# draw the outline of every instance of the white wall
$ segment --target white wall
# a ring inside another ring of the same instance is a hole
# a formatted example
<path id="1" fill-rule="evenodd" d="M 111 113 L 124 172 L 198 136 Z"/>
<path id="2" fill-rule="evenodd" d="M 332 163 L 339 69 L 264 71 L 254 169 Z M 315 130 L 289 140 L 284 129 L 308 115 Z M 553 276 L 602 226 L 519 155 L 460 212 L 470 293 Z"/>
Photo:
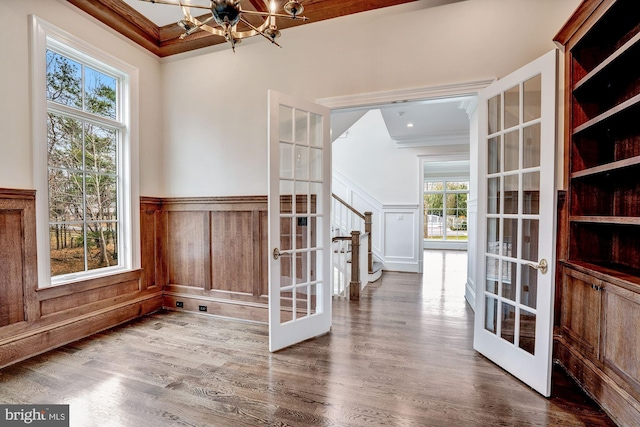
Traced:
<path id="1" fill-rule="evenodd" d="M 165 148 L 164 179 L 166 196 L 199 196 L 267 194 L 266 108 L 268 88 L 312 100 L 329 97 L 416 87 L 429 87 L 501 77 L 554 48 L 553 36 L 579 4 L 579 0 L 467 0 L 454 4 L 425 9 L 421 1 L 284 30 L 280 49 L 256 38 L 244 41 L 233 54 L 228 46 L 219 46 L 170 58 L 163 65 L 164 77 L 161 91 L 165 96 L 163 127 Z M 417 203 L 418 191 L 414 188 L 393 195 L 393 203 Z M 418 179 L 411 179 L 407 185 L 416 187 Z M 418 168 L 413 166 L 411 174 L 417 174 Z"/>
<path id="2" fill-rule="evenodd" d="M 160 62 L 157 58 L 112 31 L 64 1 L 60 0 L 1 0 L 0 5 L 0 37 L 3 41 L 0 45 L 0 119 L 0 187 L 34 189 L 32 164 L 30 108 L 30 72 L 28 15 L 34 14 L 48 22 L 139 69 L 140 77 L 139 98 L 140 112 L 139 138 L 140 142 L 140 194 L 150 196 L 163 195 L 163 175 L 161 170 L 163 154 L 162 134 L 158 122 L 162 115 L 161 76 Z"/>
<path id="3" fill-rule="evenodd" d="M 422 245 L 421 232 L 422 216 L 420 208 L 421 175 L 422 159 L 436 155 L 439 158 L 451 155 L 468 159 L 469 155 L 469 146 L 430 146 L 399 149 L 388 133 L 382 115 L 377 108 L 369 111 L 350 128 L 346 137 L 336 139 L 333 144 L 333 192 L 361 212 L 369 211 L 373 212 L 372 250 L 383 262 L 385 270 L 416 272 L 420 271 Z"/>

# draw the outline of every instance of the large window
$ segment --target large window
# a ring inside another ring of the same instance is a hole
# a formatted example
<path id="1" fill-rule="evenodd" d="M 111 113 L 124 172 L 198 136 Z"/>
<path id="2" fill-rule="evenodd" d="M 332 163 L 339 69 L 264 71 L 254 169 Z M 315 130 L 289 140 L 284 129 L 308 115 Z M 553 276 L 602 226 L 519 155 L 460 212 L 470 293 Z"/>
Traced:
<path id="1" fill-rule="evenodd" d="M 469 191 L 469 182 L 456 180 L 439 180 L 435 181 L 426 181 L 424 189 L 424 238 L 432 240 L 468 241 L 467 218 L 467 202 Z"/>
<path id="2" fill-rule="evenodd" d="M 130 111 L 131 68 L 34 17 L 34 103 L 44 108 L 34 108 L 34 171 L 38 196 L 37 200 L 39 273 L 40 286 L 63 283 L 127 269 L 133 267 L 132 246 L 133 198 L 131 170 L 132 146 Z"/>

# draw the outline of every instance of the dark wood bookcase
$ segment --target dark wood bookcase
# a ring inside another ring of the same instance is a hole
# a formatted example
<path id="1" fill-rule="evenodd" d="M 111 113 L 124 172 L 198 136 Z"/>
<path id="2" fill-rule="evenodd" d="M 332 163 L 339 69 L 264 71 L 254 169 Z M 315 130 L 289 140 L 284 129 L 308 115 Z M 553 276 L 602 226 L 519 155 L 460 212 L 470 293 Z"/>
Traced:
<path id="1" fill-rule="evenodd" d="M 565 223 L 559 227 L 561 281 L 560 285 L 554 356 L 582 386 L 621 425 L 640 425 L 640 17 L 637 0 L 585 0 L 554 39 L 565 51 L 565 184 L 567 189 Z"/>

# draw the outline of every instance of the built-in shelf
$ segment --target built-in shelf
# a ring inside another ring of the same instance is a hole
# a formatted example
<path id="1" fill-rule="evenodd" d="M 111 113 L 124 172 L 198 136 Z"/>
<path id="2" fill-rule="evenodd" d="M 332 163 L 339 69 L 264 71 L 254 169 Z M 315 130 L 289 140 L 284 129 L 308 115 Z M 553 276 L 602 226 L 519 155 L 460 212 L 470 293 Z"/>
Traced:
<path id="1" fill-rule="evenodd" d="M 566 151 L 565 175 L 568 184 L 558 237 L 560 258 L 556 308 L 558 339 L 554 351 L 559 361 L 591 396 L 612 414 L 619 426 L 637 426 L 640 419 L 640 358 L 624 349 L 640 349 L 640 334 L 630 334 L 630 330 L 640 330 L 640 69 L 637 64 L 640 53 L 640 16 L 637 12 L 638 0 L 584 0 L 555 40 L 565 47 L 565 69 L 568 73 L 565 89 Z"/>
<path id="2" fill-rule="evenodd" d="M 581 79 L 575 84 L 573 90 L 575 91 L 579 91 L 581 87 L 588 83 L 590 81 L 603 70 L 608 67 L 629 50 L 633 48 L 636 43 L 640 42 L 640 32 L 632 38 L 618 49 L 611 55 L 603 61 L 596 67 Z"/>
<path id="3" fill-rule="evenodd" d="M 629 158 L 605 164 L 571 173 L 570 177 L 573 179 L 588 177 L 603 173 L 612 172 L 618 171 L 628 167 L 640 165 L 640 155 L 635 157 Z"/>
<path id="4" fill-rule="evenodd" d="M 589 120 L 581 125 L 576 127 L 573 131 L 574 136 L 612 117 L 613 116 L 633 107 L 640 104 L 640 94 L 638 94 L 625 101 Z"/>
<path id="5" fill-rule="evenodd" d="M 573 222 L 591 223 L 598 224 L 621 225 L 640 225 L 640 217 L 631 217 L 609 216 L 570 216 L 570 221 Z"/>

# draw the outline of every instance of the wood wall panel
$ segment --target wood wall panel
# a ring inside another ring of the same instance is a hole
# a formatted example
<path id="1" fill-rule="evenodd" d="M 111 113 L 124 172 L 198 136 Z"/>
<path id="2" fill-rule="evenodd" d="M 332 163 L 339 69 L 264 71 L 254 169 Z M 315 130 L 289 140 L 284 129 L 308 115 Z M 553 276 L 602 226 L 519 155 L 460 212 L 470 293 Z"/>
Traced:
<path id="1" fill-rule="evenodd" d="M 24 305 L 23 257 L 22 220 L 22 214 L 20 210 L 6 209 L 0 211 L 0 261 L 0 307 L 0 327 L 25 320 Z"/>
<path id="2" fill-rule="evenodd" d="M 249 294 L 253 294 L 255 277 L 254 266 L 256 262 L 256 254 L 254 248 L 254 237 L 257 231 L 252 212 L 232 211 L 213 211 L 211 215 L 211 246 L 212 258 L 211 262 L 212 270 L 212 289 L 236 292 Z"/>
<path id="3" fill-rule="evenodd" d="M 153 275 L 144 279 L 146 284 L 142 285 L 142 270 L 138 269 L 62 285 L 38 289 L 35 218 L 35 190 L 0 189 L 0 367 L 22 360 L 162 308 L 162 288 L 158 286 L 148 288 L 154 281 Z M 151 236 L 145 214 L 141 208 L 142 252 L 143 263 L 152 271 L 157 260 L 163 259 L 153 252 L 158 250 L 157 230 L 163 225 L 155 222 L 155 238 L 151 239 L 152 251 L 145 246 L 145 240 Z"/>
<path id="4" fill-rule="evenodd" d="M 211 289 L 210 272 L 211 255 L 210 250 L 210 225 L 208 212 L 188 211 L 172 211 L 167 213 L 167 246 L 169 283 L 185 285 L 206 289 Z"/>
<path id="5" fill-rule="evenodd" d="M 247 320 L 264 321 L 268 299 L 267 198 L 263 196 L 240 196 L 232 197 L 166 198 L 160 200 L 162 216 L 166 221 L 166 232 L 163 236 L 167 242 L 158 244 L 167 248 L 160 266 L 156 265 L 156 271 L 166 268 L 168 272 L 168 280 L 163 287 L 165 307 L 169 309 L 181 309 L 200 312 L 200 305 L 207 306 L 207 313 Z M 183 307 L 176 307 L 177 301 Z"/>
<path id="6" fill-rule="evenodd" d="M 140 220 L 141 250 L 141 265 L 143 272 L 141 288 L 144 289 L 154 286 L 162 286 L 166 284 L 165 280 L 166 276 L 165 272 L 166 266 L 164 262 L 164 247 L 166 230 L 165 217 L 162 211 L 162 199 L 143 197 L 140 203 L 141 216 Z"/>
<path id="7" fill-rule="evenodd" d="M 138 291 L 140 287 L 140 279 L 134 279 L 119 283 L 114 283 L 98 289 L 92 289 L 46 300 L 41 302 L 41 316 L 45 316 L 103 300 L 112 300 L 117 297 L 134 293 Z"/>

